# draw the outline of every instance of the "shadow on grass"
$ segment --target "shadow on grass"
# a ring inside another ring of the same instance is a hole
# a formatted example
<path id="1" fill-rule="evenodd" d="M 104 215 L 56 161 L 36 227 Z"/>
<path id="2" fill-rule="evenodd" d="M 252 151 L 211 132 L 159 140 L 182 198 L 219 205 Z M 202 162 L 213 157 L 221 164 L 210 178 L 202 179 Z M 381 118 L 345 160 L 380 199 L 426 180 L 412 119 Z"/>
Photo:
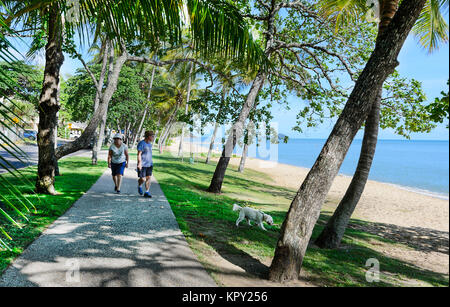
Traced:
<path id="1" fill-rule="evenodd" d="M 240 267 L 249 274 L 263 278 L 267 277 L 268 267 L 260 260 L 272 258 L 279 234 L 279 226 L 267 226 L 268 232 L 242 224 L 238 229 L 234 224 L 238 214 L 231 210 L 233 203 L 243 201 L 236 198 L 204 192 L 205 182 L 212 176 L 210 171 L 190 165 L 175 164 L 176 158 L 158 157 L 158 159 L 165 161 L 175 160 L 173 163 L 166 162 L 158 163 L 156 176 L 173 209 L 184 235 L 191 235 L 197 240 L 204 241 L 226 260 Z M 344 248 L 333 250 L 320 249 L 311 244 L 305 256 L 303 267 L 308 273 L 310 281 L 321 285 L 340 286 L 389 286 L 430 284 L 436 286 L 448 286 L 448 276 L 422 268 L 408 262 L 392 258 L 370 247 L 376 240 L 385 244 L 403 243 L 420 251 L 428 251 L 427 247 L 434 246 L 435 251 L 448 252 L 448 233 L 436 233 L 392 225 L 351 220 L 350 226 L 345 235 Z M 380 263 L 381 281 L 375 284 L 366 282 L 365 276 L 367 269 L 365 265 L 368 258 L 376 258 Z M 228 184 L 238 186 L 243 189 L 267 189 L 262 192 L 269 193 L 279 188 L 246 179 L 235 177 Z M 259 207 L 264 207 L 266 213 L 272 215 L 276 224 L 281 225 L 287 212 L 277 210 L 276 204 L 254 203 Z M 312 240 L 316 239 L 330 215 L 322 214 L 313 232 Z M 426 233 L 427 237 L 421 239 L 414 244 L 397 235 L 414 232 L 419 237 Z"/>
<path id="2" fill-rule="evenodd" d="M 180 180 L 179 184 L 184 184 L 188 183 L 190 186 L 202 191 L 206 191 L 209 186 L 210 180 L 214 172 L 215 165 L 198 162 L 194 164 L 181 163 L 179 158 L 168 156 L 157 156 L 157 168 L 162 171 L 175 177 Z M 265 174 L 254 171 L 248 170 L 244 173 L 240 173 L 230 167 L 229 166 L 224 180 L 223 191 L 229 191 L 231 186 L 237 186 L 242 189 L 248 189 L 257 192 L 263 191 L 272 195 L 291 199 L 295 195 L 295 191 L 289 189 L 276 186 L 249 179 L 249 174 L 254 176 L 270 178 Z"/>

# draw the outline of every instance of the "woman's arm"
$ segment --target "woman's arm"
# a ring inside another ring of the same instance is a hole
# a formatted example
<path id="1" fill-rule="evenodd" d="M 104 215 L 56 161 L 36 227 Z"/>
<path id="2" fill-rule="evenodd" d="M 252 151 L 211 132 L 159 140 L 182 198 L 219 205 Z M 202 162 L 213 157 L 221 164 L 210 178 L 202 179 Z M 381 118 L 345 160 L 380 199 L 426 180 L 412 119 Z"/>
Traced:
<path id="1" fill-rule="evenodd" d="M 108 168 L 111 168 L 112 151 L 113 150 L 109 150 L 108 153 Z"/>

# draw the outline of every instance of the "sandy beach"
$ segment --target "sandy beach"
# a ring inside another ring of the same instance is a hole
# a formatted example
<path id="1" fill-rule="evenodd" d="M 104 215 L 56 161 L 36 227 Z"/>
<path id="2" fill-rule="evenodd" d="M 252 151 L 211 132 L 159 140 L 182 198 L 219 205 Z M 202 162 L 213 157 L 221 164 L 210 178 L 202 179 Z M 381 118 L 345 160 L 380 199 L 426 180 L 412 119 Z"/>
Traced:
<path id="1" fill-rule="evenodd" d="M 366 185 L 364 192 L 352 218 L 369 222 L 368 226 L 351 226 L 356 228 L 360 228 L 369 233 L 378 235 L 410 247 L 408 248 L 386 248 L 382 246 L 374 247 L 389 256 L 400 259 L 432 271 L 449 274 L 449 201 L 444 199 L 411 191 L 395 185 L 369 180 Z M 297 191 L 310 169 L 275 162 L 262 160 L 248 157 L 245 165 L 246 169 L 251 169 L 267 174 L 271 179 L 260 178 L 265 183 L 291 189 Z M 339 203 L 351 181 L 351 176 L 338 175 L 335 179 L 322 210 L 331 214 Z M 179 139 L 174 139 L 174 143 L 166 148 L 174 154 L 178 153 Z M 197 153 L 203 153 L 209 150 L 197 144 L 193 146 L 193 151 Z M 239 165 L 241 157 L 231 158 L 230 163 L 235 166 Z M 189 151 L 189 143 L 185 143 L 184 148 L 185 152 Z M 217 158 L 211 160 L 217 161 Z"/>

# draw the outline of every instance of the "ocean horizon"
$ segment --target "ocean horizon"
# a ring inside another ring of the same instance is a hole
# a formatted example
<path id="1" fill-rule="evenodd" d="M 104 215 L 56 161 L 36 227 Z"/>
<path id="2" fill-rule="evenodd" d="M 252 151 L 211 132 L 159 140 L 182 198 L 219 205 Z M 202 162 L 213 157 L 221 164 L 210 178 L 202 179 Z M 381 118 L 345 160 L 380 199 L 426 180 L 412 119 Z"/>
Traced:
<path id="1" fill-rule="evenodd" d="M 369 176 L 369 180 L 391 184 L 404 189 L 448 200 L 449 196 L 449 140 L 408 140 L 380 139 L 378 141 L 375 155 Z M 265 147 L 252 144 L 249 148 L 248 157 L 274 161 L 285 164 L 307 168 L 312 167 L 327 139 L 299 138 L 290 138 L 288 143 L 271 144 L 267 140 Z M 362 139 L 355 139 L 352 144 L 340 169 L 339 174 L 347 176 L 353 176 L 358 162 L 361 147 Z M 203 136 L 201 145 L 209 147 L 209 137 Z M 242 153 L 242 148 L 238 145 L 234 152 L 239 155 Z M 216 143 L 214 148 L 220 150 L 222 145 Z"/>

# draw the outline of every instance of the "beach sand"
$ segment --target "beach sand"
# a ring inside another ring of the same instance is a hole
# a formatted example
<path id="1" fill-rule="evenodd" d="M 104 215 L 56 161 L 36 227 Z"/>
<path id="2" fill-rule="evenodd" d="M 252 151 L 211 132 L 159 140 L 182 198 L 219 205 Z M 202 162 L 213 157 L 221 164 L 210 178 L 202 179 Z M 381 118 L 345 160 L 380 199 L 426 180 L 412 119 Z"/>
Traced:
<path id="1" fill-rule="evenodd" d="M 435 197 L 408 190 L 401 187 L 390 184 L 369 180 L 366 185 L 364 192 L 352 218 L 370 222 L 367 226 L 352 226 L 371 233 L 376 234 L 411 247 L 411 249 L 396 248 L 382 249 L 385 247 L 379 247 L 385 254 L 433 271 L 448 274 L 449 270 L 449 201 Z M 244 167 L 268 174 L 272 180 L 261 178 L 265 183 L 291 189 L 297 191 L 310 169 L 270 161 L 266 161 L 248 157 Z M 350 176 L 338 175 L 334 181 L 324 205 L 321 211 L 332 213 L 343 196 L 351 180 Z M 167 148 L 171 151 L 178 151 L 179 139 L 174 139 L 173 145 Z M 198 152 L 207 152 L 207 148 L 196 145 L 194 149 Z M 239 165 L 240 158 L 231 158 L 230 163 L 235 166 Z M 189 151 L 188 143 L 183 147 Z"/>

